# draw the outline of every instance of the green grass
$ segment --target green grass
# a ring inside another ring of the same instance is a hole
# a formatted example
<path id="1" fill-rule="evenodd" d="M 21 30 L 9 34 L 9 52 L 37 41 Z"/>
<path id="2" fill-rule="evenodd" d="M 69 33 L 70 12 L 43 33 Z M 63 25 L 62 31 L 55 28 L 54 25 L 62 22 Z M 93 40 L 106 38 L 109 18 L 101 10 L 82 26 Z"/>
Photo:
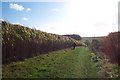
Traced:
<path id="1" fill-rule="evenodd" d="M 74 50 L 70 49 L 66 49 L 57 51 L 51 52 L 48 54 L 43 54 L 39 56 L 34 58 L 26 59 L 25 61 L 21 62 L 15 62 L 8 65 L 3 65 L 3 78 L 16 78 L 14 77 L 21 78 L 97 78 L 101 77 L 101 74 L 97 72 L 97 68 L 95 67 L 95 63 L 91 61 L 90 56 L 91 51 L 87 48 L 83 47 L 76 47 L 76 49 Z"/>

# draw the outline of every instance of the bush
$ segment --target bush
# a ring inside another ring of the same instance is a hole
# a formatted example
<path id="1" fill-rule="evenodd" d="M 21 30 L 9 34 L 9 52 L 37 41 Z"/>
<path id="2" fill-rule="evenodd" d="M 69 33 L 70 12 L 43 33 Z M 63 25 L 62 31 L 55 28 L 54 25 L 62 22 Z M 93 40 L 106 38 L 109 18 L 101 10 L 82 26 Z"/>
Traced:
<path id="1" fill-rule="evenodd" d="M 101 64 L 102 68 L 101 66 L 101 71 L 104 76 L 102 77 L 107 78 L 120 78 L 120 67 L 116 64 L 114 64 L 110 63 L 108 59 L 105 58 L 101 60 Z"/>
<path id="2" fill-rule="evenodd" d="M 113 32 L 115 33 L 111 33 L 106 37 L 102 40 L 102 47 L 101 48 L 103 53 L 106 57 L 107 58 L 108 58 L 110 62 L 115 63 L 117 63 L 120 67 L 120 49 L 119 44 L 120 46 L 120 39 L 119 41 L 120 37 L 120 32 Z"/>
<path id="3" fill-rule="evenodd" d="M 5 63 L 9 63 L 14 61 L 25 60 L 23 59 L 28 58 L 40 55 L 40 54 L 47 53 L 51 51 L 67 48 L 69 48 L 73 46 L 71 45 L 75 42 L 77 44 L 81 43 L 80 42 L 74 39 L 64 36 L 54 34 L 43 32 L 39 30 L 31 29 L 24 26 L 18 25 L 14 25 L 4 21 L 2 23 L 2 33 L 3 37 L 2 44 L 2 52 L 3 64 Z"/>
<path id="4" fill-rule="evenodd" d="M 98 39 L 93 39 L 91 43 L 91 47 L 92 51 L 96 51 L 94 52 L 99 51 L 100 51 L 100 47 L 101 45 L 100 41 L 96 40 Z"/>

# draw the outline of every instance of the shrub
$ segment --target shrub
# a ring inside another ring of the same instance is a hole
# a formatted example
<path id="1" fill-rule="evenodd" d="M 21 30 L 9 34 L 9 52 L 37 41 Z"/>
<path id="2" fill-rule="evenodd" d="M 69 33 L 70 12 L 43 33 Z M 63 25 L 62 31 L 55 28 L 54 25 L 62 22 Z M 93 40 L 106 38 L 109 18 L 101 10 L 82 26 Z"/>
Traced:
<path id="1" fill-rule="evenodd" d="M 117 63 L 120 67 L 120 46 L 119 48 L 120 42 L 120 32 L 113 32 L 115 33 L 111 33 L 106 37 L 102 40 L 102 48 L 101 46 L 103 54 L 107 57 L 105 58 L 108 58 L 110 62 L 115 63 Z"/>
<path id="2" fill-rule="evenodd" d="M 14 25 L 4 21 L 2 21 L 2 33 L 3 37 L 2 44 L 2 53 L 3 63 L 9 63 L 14 61 L 25 60 L 23 59 L 28 58 L 36 56 L 44 53 L 48 53 L 48 52 L 61 49 L 68 48 L 72 47 L 73 42 L 76 42 L 74 43 L 79 44 L 80 42 L 74 39 L 64 36 L 54 34 L 43 32 L 39 30 L 31 29 L 24 26 L 18 25 Z"/>
<path id="3" fill-rule="evenodd" d="M 98 39 L 93 39 L 91 43 L 91 47 L 92 51 L 96 51 L 94 52 L 99 51 L 100 51 L 100 47 L 101 45 L 100 41 L 96 40 Z"/>

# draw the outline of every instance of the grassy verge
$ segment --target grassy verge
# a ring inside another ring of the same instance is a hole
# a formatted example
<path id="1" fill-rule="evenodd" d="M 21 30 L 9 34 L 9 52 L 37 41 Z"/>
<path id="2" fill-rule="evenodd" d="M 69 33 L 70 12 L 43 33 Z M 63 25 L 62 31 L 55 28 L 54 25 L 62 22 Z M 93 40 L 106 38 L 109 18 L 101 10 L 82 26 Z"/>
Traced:
<path id="1" fill-rule="evenodd" d="M 83 47 L 76 47 L 76 49 L 74 50 L 70 49 L 66 49 L 57 51 L 51 52 L 48 54 L 44 54 L 34 58 L 26 59 L 25 61 L 21 62 L 15 62 L 8 65 L 3 65 L 3 78 L 97 78 L 101 77 L 101 74 L 97 72 L 97 69 L 94 62 L 91 61 L 90 55 L 91 51 L 87 48 Z"/>

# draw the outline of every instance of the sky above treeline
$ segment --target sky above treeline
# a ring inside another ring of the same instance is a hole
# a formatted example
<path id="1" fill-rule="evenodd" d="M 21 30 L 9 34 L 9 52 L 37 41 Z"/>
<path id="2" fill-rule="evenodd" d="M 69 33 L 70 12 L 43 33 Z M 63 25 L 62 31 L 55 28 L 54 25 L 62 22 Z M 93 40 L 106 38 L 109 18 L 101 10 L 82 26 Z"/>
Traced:
<path id="1" fill-rule="evenodd" d="M 78 34 L 82 36 L 82 37 L 89 36 L 105 36 L 112 32 L 118 31 L 118 4 L 119 0 L 28 0 L 21 0 L 19 3 L 19 0 L 3 0 L 2 3 L 0 7 L 2 7 L 0 11 L 2 13 L 2 17 L 1 15 L 0 19 L 6 20 L 14 24 L 18 24 L 27 26 L 31 28 L 35 28 L 45 32 L 63 35 L 64 34 Z"/>

